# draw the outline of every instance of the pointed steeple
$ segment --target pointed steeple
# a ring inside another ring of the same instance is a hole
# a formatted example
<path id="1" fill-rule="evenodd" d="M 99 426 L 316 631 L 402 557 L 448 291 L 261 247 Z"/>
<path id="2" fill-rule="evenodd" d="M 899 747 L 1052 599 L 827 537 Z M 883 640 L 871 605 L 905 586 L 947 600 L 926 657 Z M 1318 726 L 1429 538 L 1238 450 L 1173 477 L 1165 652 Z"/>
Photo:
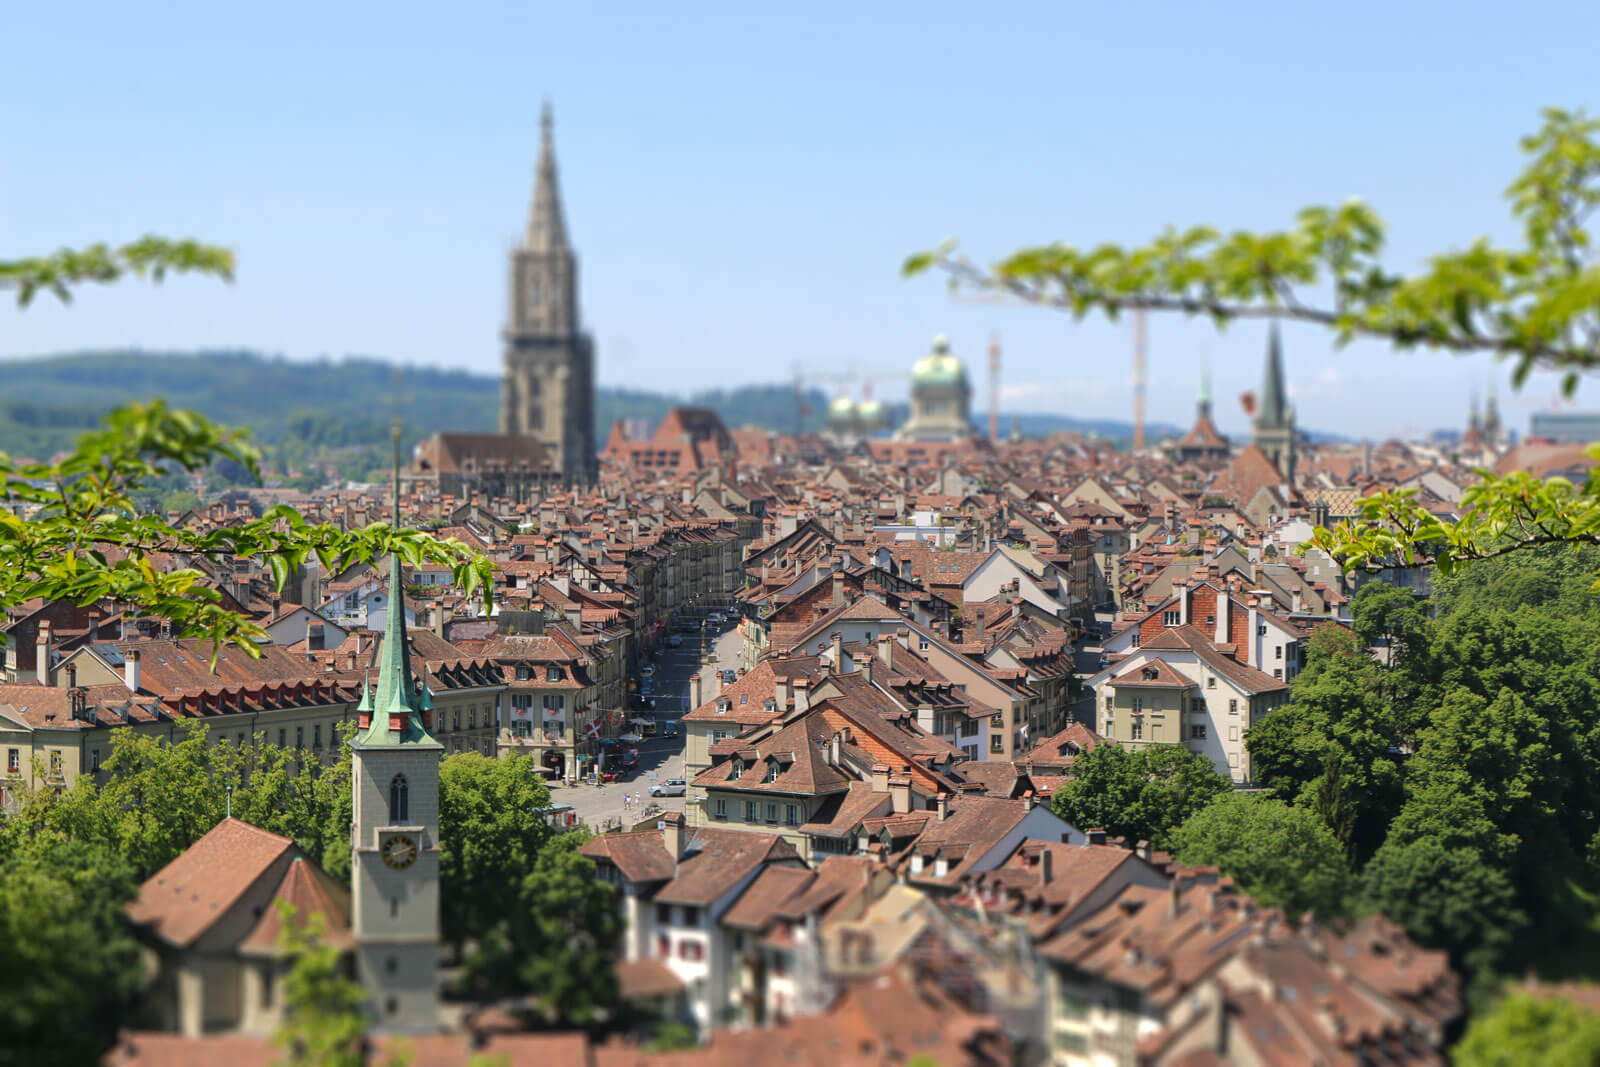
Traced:
<path id="1" fill-rule="evenodd" d="M 390 551 L 389 599 L 384 638 L 381 646 L 376 693 L 369 698 L 364 690 L 362 703 L 369 708 L 368 721 L 355 738 L 356 746 L 412 744 L 438 745 L 425 728 L 421 713 L 432 704 L 419 690 L 413 679 L 405 614 L 402 566 L 399 551 Z M 401 523 L 399 465 L 399 425 L 393 430 L 395 454 L 394 525 L 397 530 Z"/>
<path id="2" fill-rule="evenodd" d="M 1274 320 L 1270 325 L 1269 339 L 1260 398 L 1260 407 L 1256 422 L 1260 427 L 1276 427 L 1286 425 L 1288 410 L 1285 396 L 1284 377 L 1282 365 L 1281 342 L 1278 323 Z"/>
<path id="3" fill-rule="evenodd" d="M 542 107 L 541 120 L 541 142 L 534 197 L 524 246 L 530 251 L 549 252 L 568 249 L 568 244 L 559 189 L 553 144 L 553 120 L 550 106 L 547 100 Z"/>
<path id="4" fill-rule="evenodd" d="M 1197 419 L 1211 419 L 1211 384 L 1209 362 L 1202 364 L 1201 382 L 1197 405 Z"/>

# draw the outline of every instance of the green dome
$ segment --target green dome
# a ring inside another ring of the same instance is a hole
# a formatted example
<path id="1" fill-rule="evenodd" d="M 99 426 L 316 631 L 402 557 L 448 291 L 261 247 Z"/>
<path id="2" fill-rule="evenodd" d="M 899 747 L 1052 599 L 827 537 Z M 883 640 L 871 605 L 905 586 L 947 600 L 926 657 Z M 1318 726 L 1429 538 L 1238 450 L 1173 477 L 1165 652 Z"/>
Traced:
<path id="1" fill-rule="evenodd" d="M 912 370 L 912 386 L 964 386 L 968 385 L 966 369 L 961 360 L 950 353 L 948 341 L 942 334 L 935 338 L 932 352 L 915 363 Z"/>
<path id="2" fill-rule="evenodd" d="M 829 406 L 829 413 L 833 415 L 840 415 L 853 413 L 855 406 L 853 401 L 847 396 L 840 396 L 832 400 Z"/>
<path id="3" fill-rule="evenodd" d="M 862 400 L 857 410 L 858 414 L 863 418 L 871 418 L 879 416 L 882 412 L 882 406 L 880 402 L 874 399 Z"/>

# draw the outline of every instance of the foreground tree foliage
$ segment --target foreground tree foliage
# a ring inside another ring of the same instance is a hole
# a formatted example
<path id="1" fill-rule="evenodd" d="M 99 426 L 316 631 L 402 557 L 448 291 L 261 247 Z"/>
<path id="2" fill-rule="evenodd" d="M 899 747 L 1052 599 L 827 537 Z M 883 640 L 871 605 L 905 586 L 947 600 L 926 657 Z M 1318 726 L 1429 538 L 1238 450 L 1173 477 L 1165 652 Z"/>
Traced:
<path id="1" fill-rule="evenodd" d="M 456 754 L 442 764 L 440 780 L 441 893 L 452 904 L 443 911 L 443 934 L 459 952 L 467 940 L 481 935 L 517 904 L 520 879 L 534 867 L 535 858 L 555 835 L 542 814 L 550 807 L 549 791 L 528 755 L 495 760 L 472 752 Z"/>
<path id="2" fill-rule="evenodd" d="M 1453 1056 L 1456 1067 L 1518 1067 L 1534 1063 L 1547 1067 L 1589 1067 L 1600 1062 L 1600 1015 L 1563 997 L 1541 997 L 1519 991 L 1506 997 L 1491 1011 L 1474 1017 Z"/>
<path id="3" fill-rule="evenodd" d="M 280 1026 L 273 1036 L 274 1044 L 284 1051 L 286 1067 L 361 1067 L 366 1063 L 365 1042 L 367 1020 L 362 1011 L 366 992 L 342 967 L 339 952 L 322 938 L 324 923 L 322 915 L 298 916 L 292 906 L 280 901 L 284 919 L 279 938 L 279 953 L 290 965 L 281 982 L 283 1000 Z"/>
<path id="4" fill-rule="evenodd" d="M 1600 568 L 1600 549 L 1554 544 L 1526 550 L 1439 579 L 1431 619 L 1386 588 L 1368 585 L 1354 602 L 1355 634 L 1327 628 L 1313 636 L 1305 668 L 1292 685 L 1291 701 L 1256 724 L 1246 739 L 1259 781 L 1279 799 L 1316 814 L 1342 842 L 1359 876 L 1360 906 L 1385 912 L 1425 946 L 1444 948 L 1482 991 L 1490 975 L 1532 969 L 1547 977 L 1600 976 L 1594 902 L 1600 882 L 1600 619 L 1600 604 L 1590 592 L 1588 574 Z M 1377 644 L 1386 664 L 1367 652 L 1368 643 Z"/>
<path id="5" fill-rule="evenodd" d="M 0 857 L 0 1065 L 72 1065 L 95 1062 L 111 1044 L 140 984 L 140 953 L 121 917 L 121 906 L 133 896 L 136 883 L 126 862 L 102 845 L 50 833 L 29 838 Z"/>
<path id="6" fill-rule="evenodd" d="M 212 740 L 206 723 L 186 722 L 172 742 L 128 730 L 114 732 L 103 787 L 84 775 L 71 790 L 23 790 L 16 815 L 0 822 L 0 931 L 30 931 L 0 943 L 0 992 L 0 1049 L 26 1047 L 2 1040 L 10 1032 L 73 1033 L 90 1051 L 62 1062 L 86 1062 L 109 1045 L 137 982 L 137 956 L 120 923 L 120 909 L 136 888 L 217 824 L 231 807 L 234 816 L 290 838 L 341 883 L 350 878 L 351 772 L 348 725 L 340 730 L 330 763 L 320 763 L 303 751 L 278 748 L 261 735 L 242 748 L 231 739 Z M 466 954 L 467 988 L 486 998 L 532 995 L 548 1024 L 588 1025 L 614 1009 L 617 995 L 613 962 L 622 931 L 613 891 L 577 851 L 584 838 L 578 833 L 556 834 L 545 822 L 549 793 L 526 756 L 494 761 L 476 753 L 457 753 L 440 764 L 441 888 L 448 937 Z M 72 957 L 42 981 L 35 970 L 47 959 L 63 959 Z M 27 996 L 7 997 L 7 978 L 24 982 Z"/>
<path id="7" fill-rule="evenodd" d="M 553 837 L 539 852 L 531 871 L 513 881 L 514 899 L 476 938 L 466 957 L 462 981 L 467 992 L 479 998 L 530 997 L 539 1023 L 590 1026 L 610 1016 L 617 1009 L 619 993 L 615 963 L 624 927 L 613 887 L 599 880 L 592 862 L 578 852 L 587 835 L 568 833 Z"/>
<path id="8" fill-rule="evenodd" d="M 902 271 L 909 276 L 940 268 L 955 286 L 997 291 L 1083 317 L 1093 312 L 1168 311 L 1211 317 L 1220 326 L 1239 319 L 1283 318 L 1326 326 L 1341 343 L 1364 337 L 1387 341 L 1399 348 L 1431 348 L 1462 353 L 1488 352 L 1511 363 L 1517 386 L 1535 369 L 1560 372 L 1566 393 L 1574 392 L 1582 374 L 1600 367 L 1600 269 L 1588 220 L 1600 202 L 1600 122 L 1581 112 L 1547 109 L 1542 127 L 1520 143 L 1528 162 L 1506 191 L 1522 240 L 1516 247 L 1502 248 L 1481 237 L 1460 250 L 1435 255 L 1417 274 L 1405 274 L 1384 263 L 1385 227 L 1375 212 L 1360 201 L 1304 209 L 1289 230 L 1222 233 L 1209 225 L 1169 230 L 1145 245 L 1081 248 L 1060 242 L 1019 249 L 986 269 L 957 254 L 953 242 L 907 258 Z M 1600 544 L 1600 473 L 1578 485 L 1519 474 L 1486 475 L 1466 493 L 1456 522 L 1429 515 L 1413 490 L 1387 490 L 1363 501 L 1359 518 L 1317 533 L 1313 543 L 1350 568 L 1375 568 L 1391 563 L 1432 563 L 1448 574 L 1457 565 L 1543 544 Z"/>
<path id="9" fill-rule="evenodd" d="M 1352 878 L 1338 841 L 1314 811 L 1293 807 L 1275 799 L 1238 793 L 1224 793 L 1184 822 L 1172 835 L 1171 847 L 1178 860 L 1191 865 L 1214 865 L 1237 882 L 1241 890 L 1268 907 L 1280 907 L 1292 921 L 1311 911 L 1320 919 L 1338 918 L 1348 911 L 1352 889 Z"/>
<path id="10" fill-rule="evenodd" d="M 1169 849 L 1173 830 L 1232 786 L 1228 778 L 1216 772 L 1209 758 L 1176 745 L 1154 745 L 1138 748 L 1105 743 L 1075 758 L 1072 777 L 1052 794 L 1051 805 L 1057 815 L 1079 829 L 1104 828 L 1111 836 L 1123 836 L 1132 841 L 1149 840 L 1155 848 Z"/>
<path id="11" fill-rule="evenodd" d="M 161 514 L 140 514 L 136 501 L 147 483 L 166 477 L 174 468 L 191 473 L 218 461 L 231 461 L 259 480 L 258 453 L 244 433 L 221 428 L 200 415 L 153 402 L 121 408 L 108 415 L 104 429 L 84 435 L 73 452 L 56 463 L 19 462 L 0 453 L 0 607 L 38 598 L 88 604 L 107 599 L 171 622 L 174 634 L 206 639 L 214 651 L 231 644 L 255 655 L 265 632 L 253 622 L 225 609 L 200 564 L 228 564 L 236 557 L 262 560 L 280 590 L 290 574 L 314 557 L 329 574 L 397 552 L 411 566 L 432 563 L 449 567 L 457 584 L 470 595 L 481 594 L 487 607 L 493 582 L 491 561 L 467 545 L 381 522 L 353 531 L 307 521 L 293 508 L 279 506 L 238 525 L 202 530 L 174 526 Z M 172 557 L 184 566 L 168 567 L 159 557 Z"/>

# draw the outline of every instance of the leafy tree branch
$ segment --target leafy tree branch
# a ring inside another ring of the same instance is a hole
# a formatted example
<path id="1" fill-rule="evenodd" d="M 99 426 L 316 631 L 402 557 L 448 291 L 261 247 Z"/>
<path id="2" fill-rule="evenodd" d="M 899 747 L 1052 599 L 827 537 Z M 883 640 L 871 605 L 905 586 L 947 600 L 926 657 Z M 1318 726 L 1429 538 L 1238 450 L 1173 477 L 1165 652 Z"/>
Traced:
<path id="1" fill-rule="evenodd" d="M 188 239 L 175 240 L 149 235 L 133 242 L 115 247 L 100 242 L 83 249 L 61 249 L 49 255 L 0 261 L 0 290 L 15 290 L 19 306 L 27 307 L 40 292 L 49 292 L 66 304 L 72 300 L 72 287 L 86 283 L 111 283 L 128 275 L 160 282 L 170 273 L 199 273 L 232 281 L 236 261 L 231 250 Z"/>
<path id="2" fill-rule="evenodd" d="M 174 466 L 190 473 L 218 459 L 230 460 L 259 477 L 258 454 L 244 432 L 223 429 L 197 413 L 170 409 L 160 401 L 123 407 L 109 414 L 104 429 L 84 435 L 75 451 L 55 463 L 20 462 L 0 453 L 0 604 L 20 603 L 36 597 L 87 604 L 107 599 L 170 620 L 174 633 L 208 640 L 214 652 L 232 644 L 254 654 L 264 634 L 258 625 L 226 608 L 199 564 L 225 564 L 237 558 L 259 559 L 269 570 L 276 588 L 282 589 L 290 574 L 313 558 L 330 574 L 395 553 L 411 567 L 429 563 L 450 567 L 455 584 L 489 606 L 493 582 L 492 562 L 467 544 L 380 522 L 353 531 L 309 522 L 292 507 L 275 506 L 256 519 L 214 528 L 179 527 L 157 514 L 139 514 L 134 499 L 145 484 L 165 476 Z M 184 565 L 168 566 L 163 554 Z"/>
<path id="3" fill-rule="evenodd" d="M 941 268 L 954 286 L 1005 291 L 1025 301 L 1066 310 L 1080 318 L 1096 310 L 1114 317 L 1125 310 L 1147 309 L 1210 316 L 1220 325 L 1239 318 L 1283 318 L 1316 323 L 1334 330 L 1342 344 L 1360 336 L 1384 339 L 1402 348 L 1429 347 L 1459 352 L 1490 352 L 1514 362 L 1514 380 L 1519 386 L 1533 369 L 1559 370 L 1567 393 L 1576 389 L 1580 372 L 1600 366 L 1600 276 L 1586 222 L 1600 203 L 1600 123 L 1583 112 L 1547 108 L 1541 129 L 1520 143 L 1529 162 L 1506 194 L 1523 234 L 1523 247 L 1501 248 L 1480 237 L 1463 250 L 1434 255 L 1419 274 L 1402 274 L 1383 264 L 1387 230 L 1378 215 L 1360 200 L 1303 209 L 1289 229 L 1262 233 L 1221 231 L 1213 227 L 1170 228 L 1145 245 L 1083 248 L 1060 242 L 1018 249 L 986 269 L 957 254 L 953 241 L 908 257 L 902 269 L 907 276 Z"/>

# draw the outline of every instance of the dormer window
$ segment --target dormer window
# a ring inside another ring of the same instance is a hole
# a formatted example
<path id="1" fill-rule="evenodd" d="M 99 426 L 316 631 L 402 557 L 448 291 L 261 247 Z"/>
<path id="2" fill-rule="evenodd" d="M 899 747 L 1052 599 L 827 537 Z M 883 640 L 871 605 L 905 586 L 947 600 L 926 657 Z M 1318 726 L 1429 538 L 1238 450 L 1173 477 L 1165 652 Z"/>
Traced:
<path id="1" fill-rule="evenodd" d="M 743 759 L 735 756 L 731 762 L 732 770 L 730 776 L 730 780 L 738 778 L 742 776 L 745 770 Z"/>
<path id="2" fill-rule="evenodd" d="M 561 667 L 549 666 L 546 672 L 546 680 L 552 682 L 557 682 L 562 680 L 563 674 Z"/>
<path id="3" fill-rule="evenodd" d="M 768 698 L 764 703 L 764 710 L 768 712 L 773 712 L 777 710 L 775 698 Z"/>
<path id="4" fill-rule="evenodd" d="M 516 680 L 530 680 L 532 676 L 531 668 L 527 666 L 523 665 L 516 668 Z"/>
<path id="5" fill-rule="evenodd" d="M 923 856 L 919 853 L 915 853 L 911 856 L 910 863 L 910 870 L 912 874 L 919 874 L 923 871 L 924 863 Z"/>
<path id="6" fill-rule="evenodd" d="M 766 773 L 763 779 L 763 783 L 770 783 L 775 782 L 781 772 L 781 767 L 779 762 L 775 757 L 767 760 L 767 768 Z"/>
<path id="7" fill-rule="evenodd" d="M 719 698 L 716 709 L 719 714 L 724 714 L 731 709 L 731 704 L 726 698 Z"/>

